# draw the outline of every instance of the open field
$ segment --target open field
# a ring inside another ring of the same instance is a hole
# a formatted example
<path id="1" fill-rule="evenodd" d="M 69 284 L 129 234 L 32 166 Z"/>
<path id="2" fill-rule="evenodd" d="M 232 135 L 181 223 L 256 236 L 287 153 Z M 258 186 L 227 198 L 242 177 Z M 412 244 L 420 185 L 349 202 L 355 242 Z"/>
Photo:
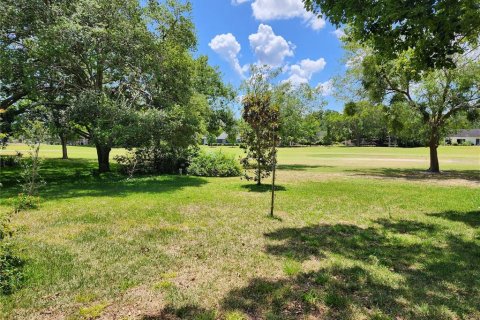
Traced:
<path id="1" fill-rule="evenodd" d="M 268 187 L 258 187 L 238 178 L 202 178 L 186 176 L 141 177 L 129 180 L 115 173 L 95 177 L 91 173 L 96 166 L 94 148 L 69 147 L 71 160 L 59 161 L 59 146 L 45 146 L 41 154 L 46 158 L 42 174 L 47 183 L 41 192 L 42 200 L 38 209 L 20 212 L 12 218 L 17 231 L 15 244 L 25 261 L 25 284 L 21 290 L 9 296 L 0 296 L 0 318 L 19 319 L 345 319 L 480 319 L 480 147 L 443 147 L 439 149 L 440 165 L 445 172 L 438 177 L 420 171 L 428 167 L 428 149 L 318 147 L 281 149 L 279 155 L 277 219 L 268 219 L 269 198 Z M 0 191 L 0 213 L 9 212 L 17 192 L 18 170 L 2 169 L 0 180 L 4 186 Z M 225 152 L 240 154 L 239 148 L 222 148 Z M 8 152 L 24 147 L 10 146 Z"/>

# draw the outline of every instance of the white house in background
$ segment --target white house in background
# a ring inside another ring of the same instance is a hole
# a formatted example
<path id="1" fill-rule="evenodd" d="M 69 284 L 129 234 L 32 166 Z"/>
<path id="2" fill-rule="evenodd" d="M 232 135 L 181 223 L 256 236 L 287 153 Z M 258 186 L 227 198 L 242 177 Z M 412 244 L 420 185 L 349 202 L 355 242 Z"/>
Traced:
<path id="1" fill-rule="evenodd" d="M 215 145 L 216 144 L 218 144 L 223 145 L 228 144 L 227 137 L 228 139 L 228 134 L 224 132 L 223 131 L 216 139 Z M 202 143 L 203 145 L 207 145 L 208 143 L 208 139 L 205 135 L 202 139 Z M 236 141 L 236 143 L 240 143 L 241 141 L 240 137 L 238 134 Z"/>
<path id="2" fill-rule="evenodd" d="M 458 131 L 454 133 L 449 134 L 445 139 L 446 144 L 457 144 L 470 143 L 477 146 L 480 146 L 480 129 L 464 129 Z"/>

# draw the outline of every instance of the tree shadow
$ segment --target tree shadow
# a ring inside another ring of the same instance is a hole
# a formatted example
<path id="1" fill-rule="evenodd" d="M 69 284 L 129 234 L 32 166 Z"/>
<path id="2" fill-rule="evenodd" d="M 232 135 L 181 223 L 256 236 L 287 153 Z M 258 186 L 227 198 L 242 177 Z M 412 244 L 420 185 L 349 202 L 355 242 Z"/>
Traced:
<path id="1" fill-rule="evenodd" d="M 197 319 L 206 320 L 213 320 L 217 319 L 215 311 L 205 309 L 198 306 L 192 305 L 188 305 L 182 307 L 176 308 L 172 306 L 168 306 L 163 309 L 159 312 L 155 314 L 146 315 L 142 316 L 141 320 L 178 320 L 182 319 L 191 320 L 199 320 Z"/>
<path id="2" fill-rule="evenodd" d="M 308 171 L 313 169 L 322 168 L 333 168 L 333 166 L 319 165 L 313 165 L 293 164 L 287 164 L 289 165 L 284 164 L 283 165 L 279 165 L 278 164 L 277 169 L 281 170 L 300 171 Z"/>
<path id="3" fill-rule="evenodd" d="M 391 221 L 383 219 L 375 221 L 375 226 L 364 228 L 347 224 L 325 224 L 300 228 L 282 228 L 264 235 L 270 241 L 265 250 L 268 254 L 302 262 L 313 259 L 321 262 L 318 270 L 301 273 L 293 277 L 282 279 L 253 278 L 246 287 L 233 290 L 225 298 L 222 305 L 225 310 L 240 310 L 253 318 L 292 319 L 304 318 L 347 319 L 362 317 L 381 319 L 431 319 L 476 318 L 480 316 L 480 267 L 478 263 L 480 255 L 480 246 L 477 240 L 472 240 L 446 232 L 442 226 L 410 220 Z"/>
<path id="4" fill-rule="evenodd" d="M 252 184 L 246 184 L 241 186 L 241 188 L 248 190 L 250 192 L 257 192 L 261 193 L 265 192 L 269 192 L 273 189 L 272 188 L 271 184 L 264 184 L 260 185 Z M 286 191 L 286 188 L 283 186 L 279 185 L 275 185 L 275 191 Z"/>
<path id="5" fill-rule="evenodd" d="M 480 227 L 480 211 L 462 212 L 450 211 L 446 211 L 448 212 L 429 214 L 429 215 L 449 220 L 456 222 L 462 222 L 469 226 L 473 228 L 477 228 Z"/>
<path id="6" fill-rule="evenodd" d="M 480 170 L 453 170 L 443 171 L 440 173 L 431 173 L 425 170 L 411 169 L 382 168 L 381 168 L 377 169 L 347 170 L 355 175 L 364 176 L 375 176 L 385 178 L 392 178 L 412 180 L 448 180 L 459 179 L 477 182 L 480 182 Z"/>
<path id="7" fill-rule="evenodd" d="M 185 176 L 166 175 L 156 176 L 145 176 L 128 180 L 125 176 L 114 171 L 103 175 L 93 174 L 93 170 L 97 167 L 95 161 L 81 160 L 50 160 L 46 160 L 40 172 L 42 179 L 45 183 L 39 190 L 42 199 L 47 201 L 57 199 L 83 197 L 100 197 L 104 196 L 115 197 L 122 197 L 136 193 L 167 193 L 188 187 L 197 187 L 205 184 L 209 181 L 201 177 Z M 16 197 L 18 193 L 22 191 L 20 184 L 20 170 L 10 170 L 7 172 L 2 172 L 2 182 L 3 186 L 0 190 L 2 194 L 2 198 L 9 198 Z"/>

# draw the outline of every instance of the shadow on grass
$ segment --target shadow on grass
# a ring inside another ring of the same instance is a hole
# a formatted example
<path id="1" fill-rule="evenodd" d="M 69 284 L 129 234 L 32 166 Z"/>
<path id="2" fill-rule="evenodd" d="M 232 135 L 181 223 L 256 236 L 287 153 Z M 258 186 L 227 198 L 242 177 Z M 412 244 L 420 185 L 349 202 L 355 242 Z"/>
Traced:
<path id="1" fill-rule="evenodd" d="M 42 179 L 46 184 L 40 190 L 41 198 L 46 201 L 57 199 L 79 197 L 99 197 L 103 196 L 120 197 L 136 193 L 151 193 L 172 192 L 187 187 L 193 187 L 200 186 L 207 183 L 206 179 L 197 177 L 164 175 L 160 176 L 145 176 L 138 179 L 127 180 L 125 176 L 115 172 L 114 169 L 110 173 L 99 175 L 92 174 L 96 168 L 96 162 L 87 160 L 60 160 L 50 159 L 44 161 L 40 173 Z M 7 198 L 16 197 L 21 190 L 19 181 L 21 180 L 20 174 L 21 170 L 17 168 L 7 170 L 3 170 L 1 180 L 4 188 L 0 189 L 3 198 Z"/>
<path id="2" fill-rule="evenodd" d="M 266 184 L 259 185 L 253 184 L 246 184 L 241 186 L 241 188 L 248 190 L 250 192 L 261 192 L 259 193 L 265 192 L 269 192 L 272 190 L 272 186 L 270 184 L 266 185 Z M 275 190 L 278 191 L 286 191 L 286 188 L 283 186 L 279 185 L 275 185 Z"/>
<path id="3" fill-rule="evenodd" d="M 312 259 L 323 262 L 318 269 L 299 273 L 288 278 L 270 279 L 257 277 L 250 280 L 247 285 L 229 291 L 221 302 L 217 313 L 197 307 L 176 308 L 168 307 L 157 316 L 143 319 L 214 319 L 237 311 L 251 319 L 422 319 L 480 319 L 480 268 L 477 261 L 480 256 L 480 241 L 449 233 L 442 225 L 409 220 L 396 220 L 378 219 L 372 227 L 364 228 L 347 224 L 326 224 L 297 228 L 282 228 L 265 235 L 269 244 L 264 248 L 269 255 L 295 260 L 299 263 Z M 447 212 L 432 215 L 441 218 L 452 215 Z M 458 212 L 459 216 L 474 214 Z"/>
<path id="4" fill-rule="evenodd" d="M 480 170 L 466 170 L 444 171 L 440 173 L 431 173 L 427 171 L 423 170 L 413 169 L 404 169 L 384 168 L 379 169 L 373 169 L 351 170 L 347 171 L 356 175 L 365 176 L 376 176 L 384 178 L 398 178 L 410 180 L 446 180 L 459 179 L 471 181 L 480 182 Z"/>
<path id="5" fill-rule="evenodd" d="M 292 164 L 288 165 L 279 165 L 278 164 L 277 169 L 281 170 L 300 171 L 308 171 L 313 169 L 324 168 L 333 168 L 333 166 L 317 165 L 311 165 L 295 164 Z"/>
<path id="6" fill-rule="evenodd" d="M 150 315 L 145 315 L 140 319 L 145 320 L 175 320 L 179 319 L 194 320 L 213 320 L 217 319 L 214 311 L 207 310 L 197 306 L 191 305 L 187 305 L 187 306 L 176 308 L 168 306 L 159 313 Z"/>
<path id="7" fill-rule="evenodd" d="M 277 280 L 258 278 L 252 279 L 246 287 L 232 290 L 222 303 L 225 310 L 239 310 L 253 318 L 292 319 L 307 317 L 327 319 L 353 319 L 363 317 L 379 319 L 437 319 L 476 318 L 480 316 L 480 268 L 478 264 L 480 249 L 478 241 L 465 239 L 448 233 L 440 226 L 407 220 L 396 221 L 378 220 L 376 227 L 362 228 L 354 225 L 330 224 L 296 228 L 284 228 L 265 235 L 270 241 L 265 250 L 268 254 L 283 257 L 301 262 L 312 259 L 321 260 L 328 256 L 332 263 L 325 263 L 316 271 L 304 272 L 290 278 Z M 406 241 L 407 234 L 413 237 Z"/>
<path id="8" fill-rule="evenodd" d="M 456 222 L 462 222 L 469 226 L 473 228 L 479 228 L 480 226 L 480 211 L 474 211 L 466 213 L 451 211 L 441 213 L 431 214 L 429 215 L 445 219 Z"/>

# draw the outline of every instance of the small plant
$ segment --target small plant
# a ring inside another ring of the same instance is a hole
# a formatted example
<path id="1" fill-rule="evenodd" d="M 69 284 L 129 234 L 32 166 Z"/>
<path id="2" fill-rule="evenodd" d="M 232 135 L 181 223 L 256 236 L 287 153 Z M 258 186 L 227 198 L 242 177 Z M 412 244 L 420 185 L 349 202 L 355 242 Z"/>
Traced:
<path id="1" fill-rule="evenodd" d="M 80 308 L 79 313 L 80 316 L 84 319 L 94 319 L 100 317 L 103 312 L 108 305 L 107 303 L 99 303 L 101 304 L 96 304 L 89 307 Z"/>
<path id="2" fill-rule="evenodd" d="M 241 168 L 239 162 L 232 156 L 224 154 L 220 151 L 215 152 L 200 152 L 197 156 L 193 158 L 188 169 L 188 173 L 192 175 L 199 176 L 222 177 L 226 177 L 241 176 Z"/>
<path id="3" fill-rule="evenodd" d="M 313 290 L 311 290 L 302 295 L 303 300 L 307 303 L 313 305 L 317 303 L 319 299 L 319 296 L 317 292 Z"/>
<path id="4" fill-rule="evenodd" d="M 24 195 L 19 197 L 23 200 L 19 201 L 24 204 L 32 204 L 32 200 L 29 198 L 38 196 L 38 191 L 41 185 L 44 183 L 41 179 L 39 172 L 41 164 L 40 151 L 41 144 L 45 139 L 47 135 L 47 130 L 44 124 L 40 121 L 27 121 L 22 128 L 22 132 L 29 147 L 29 157 L 23 161 L 23 168 L 21 175 L 23 182 L 22 187 Z"/>
<path id="5" fill-rule="evenodd" d="M 21 259 L 14 255 L 12 248 L 11 242 L 10 242 L 13 235 L 13 231 L 11 228 L 9 218 L 8 216 L 0 217 L 0 294 L 10 294 L 21 285 L 22 279 L 23 278 L 22 271 L 23 262 Z"/>
<path id="6" fill-rule="evenodd" d="M 24 210 L 33 209 L 37 207 L 39 202 L 40 202 L 40 198 L 36 196 L 31 196 L 24 193 L 20 193 L 14 201 L 14 211 L 17 212 Z"/>
<path id="7" fill-rule="evenodd" d="M 325 297 L 324 301 L 326 305 L 332 308 L 337 309 L 342 309 L 346 307 L 348 303 L 348 302 L 347 298 L 336 293 L 328 293 Z"/>
<path id="8" fill-rule="evenodd" d="M 226 313 L 225 320 L 244 320 L 248 319 L 243 313 L 236 311 L 232 312 Z"/>
<path id="9" fill-rule="evenodd" d="M 284 264 L 283 271 L 284 269 L 285 274 L 289 276 L 293 276 L 299 274 L 301 271 L 302 267 L 301 263 L 298 262 L 294 260 L 288 259 Z"/>

